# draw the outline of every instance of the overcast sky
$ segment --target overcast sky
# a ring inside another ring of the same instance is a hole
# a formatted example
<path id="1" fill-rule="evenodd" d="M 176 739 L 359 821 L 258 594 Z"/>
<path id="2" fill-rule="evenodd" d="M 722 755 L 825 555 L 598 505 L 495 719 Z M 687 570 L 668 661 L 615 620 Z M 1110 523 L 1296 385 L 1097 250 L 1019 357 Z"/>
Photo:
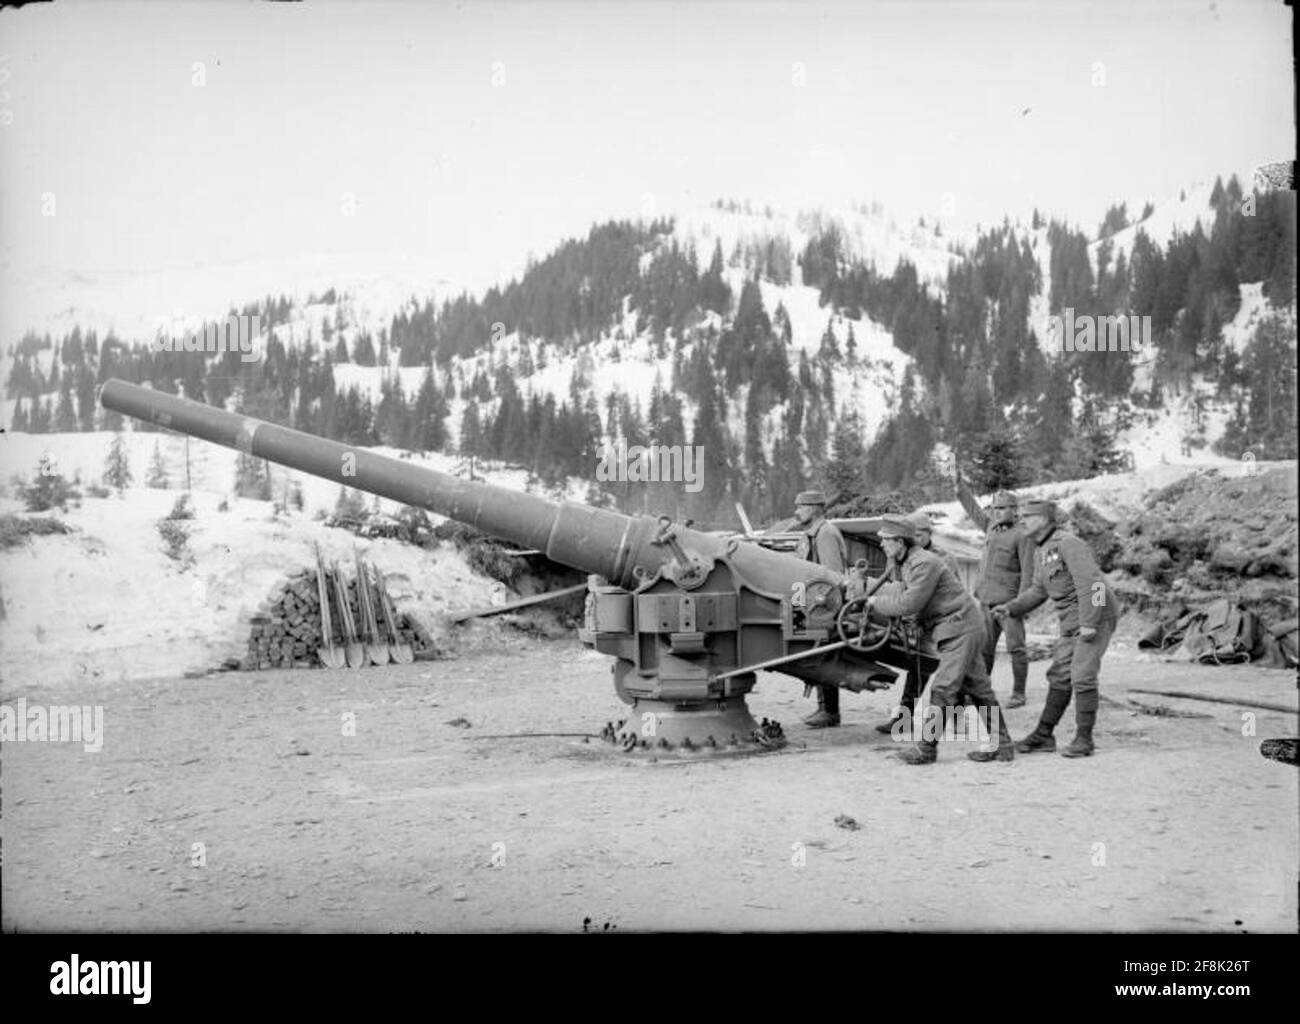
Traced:
<path id="1" fill-rule="evenodd" d="M 15 280 L 257 261 L 280 265 L 321 253 L 360 256 L 381 267 L 410 260 L 472 287 L 516 272 L 525 258 L 608 217 L 672 212 L 726 196 L 800 207 L 847 198 L 879 200 L 902 220 L 940 212 L 947 192 L 961 224 L 1027 217 L 1035 205 L 1094 229 L 1109 201 L 1173 195 L 1184 184 L 1293 154 L 1290 12 L 1276 2 L 909 3 L 308 4 L 56 5 L 0 12 L 0 123 L 0 301 L 11 307 Z"/>

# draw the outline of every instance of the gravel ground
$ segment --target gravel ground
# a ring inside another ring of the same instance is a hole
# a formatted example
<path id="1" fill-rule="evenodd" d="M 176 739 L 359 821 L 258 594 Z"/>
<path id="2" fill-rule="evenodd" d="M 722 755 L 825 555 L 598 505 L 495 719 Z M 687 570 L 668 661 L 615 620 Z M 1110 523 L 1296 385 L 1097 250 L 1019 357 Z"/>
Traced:
<path id="1" fill-rule="evenodd" d="M 628 761 L 597 741 L 547 733 L 594 733 L 620 713 L 605 659 L 569 641 L 511 640 L 488 653 L 360 672 L 286 671 L 107 684 L 85 691 L 8 686 L 4 702 L 103 705 L 104 747 L 94 754 L 73 743 L 7 742 L 2 754 L 3 927 L 7 930 L 233 931 L 786 930 L 796 929 L 1297 931 L 1297 770 L 1259 756 L 1260 739 L 1295 734 L 1296 716 L 1260 710 L 1248 736 L 1240 707 L 1138 695 L 1148 712 L 1128 704 L 1128 686 L 1204 691 L 1296 705 L 1294 674 L 1247 667 L 1213 668 L 1162 663 L 1121 644 L 1106 657 L 1097 757 L 1071 761 L 1055 755 L 1022 755 L 1010 764 L 974 765 L 949 743 L 934 767 L 912 768 L 889 756 L 899 745 L 875 730 L 894 694 L 844 695 L 845 726 L 813 732 L 798 722 L 810 709 L 796 680 L 767 674 L 750 700 L 753 713 L 782 720 L 791 742 L 781 753 L 684 763 Z M 1044 694 L 1043 661 L 1031 666 L 1030 705 L 1007 714 L 1016 737 L 1031 729 Z M 1001 695 L 1009 688 L 1009 668 L 1000 660 L 994 682 Z"/>

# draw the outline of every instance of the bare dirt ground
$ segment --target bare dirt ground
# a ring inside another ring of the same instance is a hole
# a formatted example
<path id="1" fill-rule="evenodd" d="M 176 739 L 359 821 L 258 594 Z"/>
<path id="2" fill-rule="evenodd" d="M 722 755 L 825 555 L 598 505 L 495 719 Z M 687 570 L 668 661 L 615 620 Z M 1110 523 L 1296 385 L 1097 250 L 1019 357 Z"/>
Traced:
<path id="1" fill-rule="evenodd" d="M 1248 667 L 1212 668 L 1161 663 L 1121 645 L 1106 656 L 1097 757 L 1071 761 L 1056 755 L 1019 756 L 1011 765 L 970 763 L 960 742 L 942 747 L 938 765 L 914 769 L 890 757 L 899 744 L 874 730 L 896 692 L 844 696 L 845 727 L 816 733 L 799 722 L 811 708 L 793 679 L 763 675 L 750 708 L 784 722 L 791 744 L 779 754 L 683 763 L 629 761 L 598 742 L 563 736 L 492 738 L 515 733 L 594 733 L 621 713 L 605 660 L 574 643 L 514 639 L 486 654 L 358 672 L 284 671 L 103 685 L 85 691 L 6 687 L 5 702 L 103 704 L 104 744 L 97 754 L 71 743 L 6 742 L 2 762 L 3 926 L 6 930 L 469 931 L 619 929 L 887 929 L 1297 931 L 1298 775 L 1294 768 L 1260 757 L 1260 739 L 1295 734 L 1296 716 L 1259 710 L 1250 736 L 1238 707 L 1133 695 L 1146 704 L 1204 715 L 1186 718 L 1136 712 L 1125 703 L 1128 686 L 1189 689 L 1296 705 L 1294 674 Z M 1042 661 L 1031 666 L 1030 706 L 1007 713 L 1016 737 L 1031 729 L 1044 694 Z M 1001 658 L 994 679 L 1000 696 L 1009 689 L 1009 669 Z M 343 714 L 355 714 L 355 736 L 344 735 Z"/>

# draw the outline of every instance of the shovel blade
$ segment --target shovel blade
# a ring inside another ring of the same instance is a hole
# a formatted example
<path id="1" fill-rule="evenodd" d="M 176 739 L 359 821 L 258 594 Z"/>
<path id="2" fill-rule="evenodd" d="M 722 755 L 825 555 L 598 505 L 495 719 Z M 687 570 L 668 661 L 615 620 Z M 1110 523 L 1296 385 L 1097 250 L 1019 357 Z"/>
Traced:
<path id="1" fill-rule="evenodd" d="M 346 661 L 348 666 L 354 669 L 364 668 L 367 663 L 367 658 L 363 645 L 359 643 L 348 643 L 346 646 Z"/>
<path id="2" fill-rule="evenodd" d="M 342 651 L 322 648 L 317 650 L 317 654 L 320 661 L 323 666 L 330 669 L 341 669 L 345 667 L 346 661 L 345 655 Z"/>
<path id="3" fill-rule="evenodd" d="M 392 661 L 396 664 L 411 664 L 414 660 L 414 653 L 412 648 L 406 644 L 390 644 L 388 648 Z"/>
<path id="4" fill-rule="evenodd" d="M 377 665 L 383 665 L 389 663 L 389 651 L 386 645 L 374 643 L 366 643 L 366 648 L 368 656 L 372 664 Z"/>

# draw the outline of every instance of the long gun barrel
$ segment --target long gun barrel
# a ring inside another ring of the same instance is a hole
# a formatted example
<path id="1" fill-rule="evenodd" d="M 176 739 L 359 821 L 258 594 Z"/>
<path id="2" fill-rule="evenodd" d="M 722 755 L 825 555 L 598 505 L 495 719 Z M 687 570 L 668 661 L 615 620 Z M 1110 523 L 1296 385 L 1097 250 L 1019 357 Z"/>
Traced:
<path id="1" fill-rule="evenodd" d="M 470 481 L 373 452 L 112 378 L 102 386 L 99 399 L 105 408 L 360 490 L 444 515 L 496 537 L 542 551 L 552 560 L 628 588 L 672 563 L 682 571 L 723 552 L 727 542 L 714 536 L 674 525 L 669 537 L 663 521 L 647 516 L 633 516 L 572 502 L 558 502 L 478 481 Z M 837 581 L 839 576 L 815 565 L 746 544 L 740 553 L 756 583 L 787 594 L 794 582 Z"/>

